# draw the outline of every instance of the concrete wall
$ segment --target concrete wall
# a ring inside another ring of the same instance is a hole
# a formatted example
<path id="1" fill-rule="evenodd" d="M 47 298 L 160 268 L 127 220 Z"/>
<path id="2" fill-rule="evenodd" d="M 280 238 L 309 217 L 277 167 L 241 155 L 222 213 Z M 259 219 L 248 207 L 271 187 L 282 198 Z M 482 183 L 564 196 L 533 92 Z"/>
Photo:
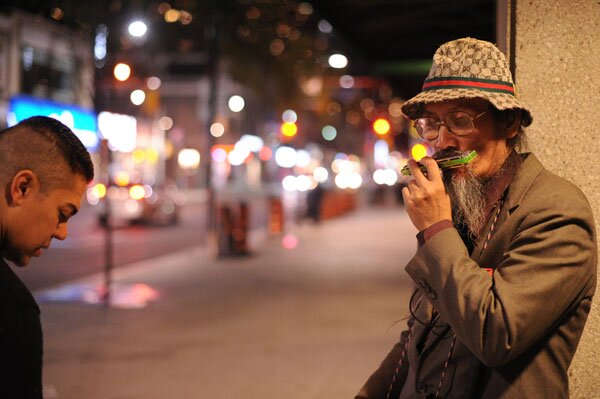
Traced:
<path id="1" fill-rule="evenodd" d="M 577 184 L 587 195 L 592 205 L 596 220 L 596 230 L 600 232 L 600 19 L 600 1 L 594 0 L 508 0 L 507 36 L 513 39 L 513 45 L 517 93 L 523 102 L 532 111 L 534 122 L 528 130 L 530 146 L 547 168 Z M 597 374 L 600 363 L 600 292 L 597 291 L 594 305 L 575 359 L 570 371 L 571 398 L 600 398 L 600 379 Z M 511 15 L 513 20 L 511 33 Z"/>

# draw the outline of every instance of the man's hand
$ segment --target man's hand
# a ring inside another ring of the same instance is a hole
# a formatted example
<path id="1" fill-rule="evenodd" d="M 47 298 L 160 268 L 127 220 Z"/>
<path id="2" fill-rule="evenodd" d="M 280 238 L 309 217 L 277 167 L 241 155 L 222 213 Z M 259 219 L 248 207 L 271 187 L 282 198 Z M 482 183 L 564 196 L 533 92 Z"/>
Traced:
<path id="1" fill-rule="evenodd" d="M 442 178 L 440 170 L 435 160 L 429 157 L 425 157 L 420 162 L 427 168 L 427 177 L 423 174 L 414 160 L 409 160 L 408 165 L 414 178 L 402 190 L 406 210 L 414 226 L 421 231 L 439 221 L 452 219 L 450 198 L 446 191 Z"/>

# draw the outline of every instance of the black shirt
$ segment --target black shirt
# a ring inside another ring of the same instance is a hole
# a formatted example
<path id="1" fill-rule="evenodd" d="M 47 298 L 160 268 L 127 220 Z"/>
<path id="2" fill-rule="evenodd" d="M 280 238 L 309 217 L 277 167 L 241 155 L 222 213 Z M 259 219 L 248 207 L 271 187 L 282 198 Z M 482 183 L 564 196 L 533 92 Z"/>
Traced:
<path id="1" fill-rule="evenodd" d="M 0 256 L 0 399 L 42 399 L 42 368 L 43 342 L 39 308 L 30 292 Z"/>

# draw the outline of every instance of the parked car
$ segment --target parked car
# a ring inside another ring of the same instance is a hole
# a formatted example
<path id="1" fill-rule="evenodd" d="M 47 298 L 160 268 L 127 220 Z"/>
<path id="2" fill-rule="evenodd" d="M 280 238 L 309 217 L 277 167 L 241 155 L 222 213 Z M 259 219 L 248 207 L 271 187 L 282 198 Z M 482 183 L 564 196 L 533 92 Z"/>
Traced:
<path id="1" fill-rule="evenodd" d="M 88 190 L 87 198 L 89 203 L 97 207 L 98 211 L 98 219 L 100 224 L 106 226 L 109 221 L 111 226 L 118 226 L 128 224 L 142 224 L 155 226 L 172 225 L 178 222 L 180 208 L 186 201 L 185 195 L 174 186 L 160 187 L 152 187 L 147 185 L 131 184 L 124 186 L 111 186 L 106 188 L 101 182 Z M 110 209 L 110 217 L 106 214 L 106 202 L 108 198 Z"/>

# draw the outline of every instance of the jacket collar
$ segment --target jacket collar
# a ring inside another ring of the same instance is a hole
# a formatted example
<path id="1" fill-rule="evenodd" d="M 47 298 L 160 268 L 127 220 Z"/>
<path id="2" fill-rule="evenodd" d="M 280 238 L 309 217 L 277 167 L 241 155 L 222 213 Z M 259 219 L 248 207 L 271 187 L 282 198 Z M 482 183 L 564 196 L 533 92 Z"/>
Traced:
<path id="1" fill-rule="evenodd" d="M 511 213 L 518 207 L 527 191 L 533 183 L 535 179 L 542 171 L 544 167 L 535 155 L 531 153 L 519 154 L 523 159 L 522 163 L 509 187 L 506 200 L 509 212 Z"/>

